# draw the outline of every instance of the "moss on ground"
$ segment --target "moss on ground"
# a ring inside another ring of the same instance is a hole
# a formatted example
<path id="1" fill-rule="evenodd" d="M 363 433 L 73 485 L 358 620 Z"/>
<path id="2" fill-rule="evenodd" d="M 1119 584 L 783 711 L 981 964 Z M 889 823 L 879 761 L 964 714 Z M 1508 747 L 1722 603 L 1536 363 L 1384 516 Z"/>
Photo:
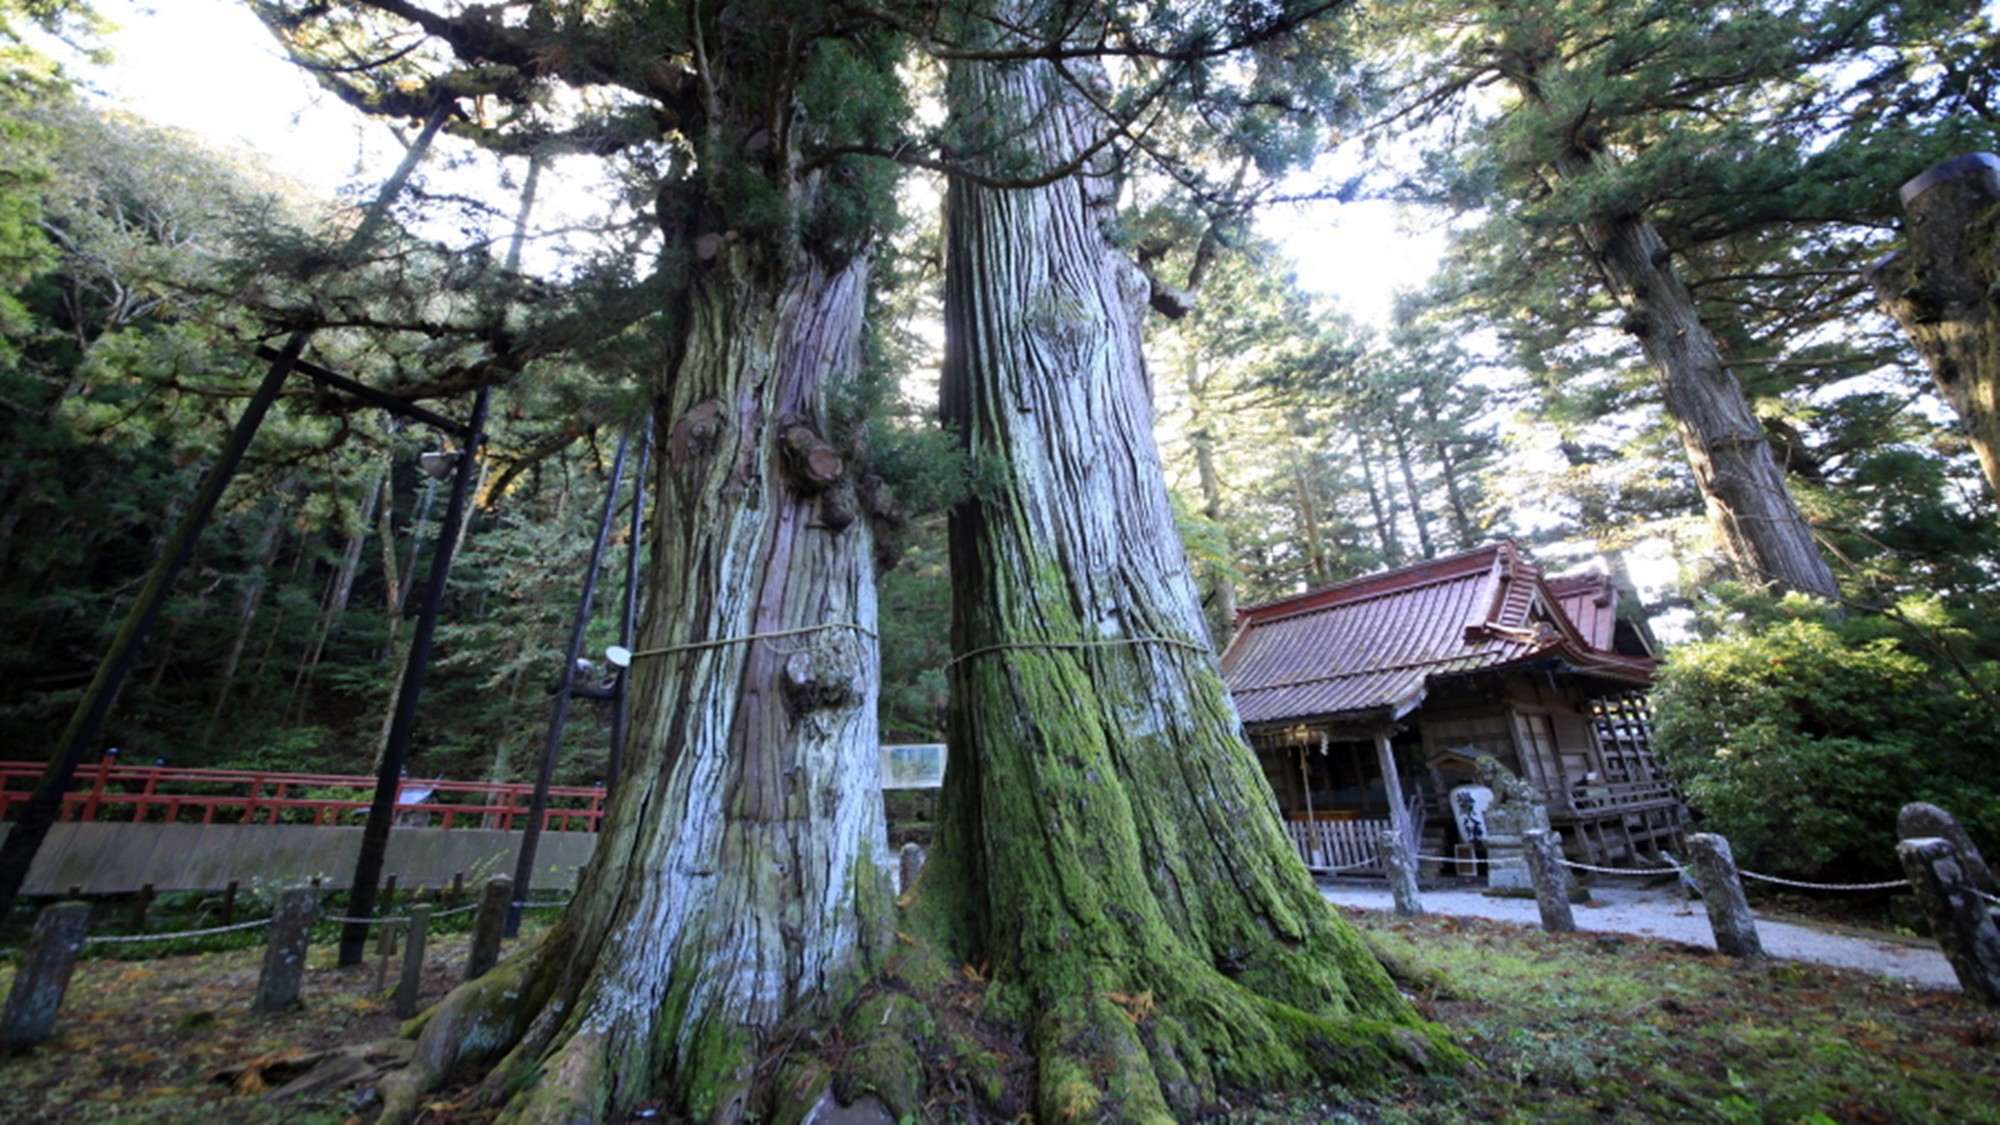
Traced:
<path id="1" fill-rule="evenodd" d="M 1488 921 L 1353 914 L 1363 934 L 1409 970 L 1399 974 L 1424 1014 L 1450 1030 L 1481 1066 L 1454 1075 L 1404 1079 L 1377 1093 L 1336 1087 L 1254 1097 L 1226 1092 L 1202 1110 L 1209 1119 L 1249 1123 L 1316 1121 L 1939 1121 L 2000 1123 L 2000 1016 L 1946 993 L 1835 969 L 1778 961 L 1738 963 L 1687 946 L 1595 935 L 1555 935 Z M 373 992 L 374 966 L 338 970 L 327 947 L 309 962 L 307 1006 L 296 1013 L 254 1017 L 247 1011 L 261 952 L 254 949 L 126 963 L 96 961 L 79 966 L 55 1041 L 0 1061 L 0 1120 L 340 1122 L 352 1112 L 344 1092 L 297 1104 L 266 1104 L 258 1084 L 283 1080 L 293 1050 L 386 1038 L 398 1029 L 384 996 Z M 895 1074 L 916 1120 L 1014 1119 L 1034 1105 L 1036 1068 L 1021 1029 L 988 1013 L 982 967 L 946 963 L 919 947 L 898 942 L 901 954 L 855 998 L 837 1027 L 773 1043 L 773 1085 L 804 1096 L 823 1087 L 858 1053 L 873 1050 L 868 1027 L 902 1039 L 908 1053 L 881 1047 L 871 1068 Z M 1134 1024 L 1156 1061 L 1186 1030 L 1156 1016 Z M 462 940 L 445 939 L 425 995 L 442 996 L 463 954 Z M 216 1068 L 260 1061 L 241 1088 L 206 1078 Z M 435 1122 L 486 1120 L 451 1108 L 459 1092 L 435 1094 Z M 0 991 L 10 984 L 11 969 L 0 968 Z"/>
<path id="2" fill-rule="evenodd" d="M 1371 940 L 1435 988 L 1420 994 L 1419 1007 L 1482 1061 L 1478 1071 L 1408 1080 L 1390 1094 L 1371 1096 L 1340 1090 L 1235 1105 L 1226 1116 L 1235 1120 L 1558 1121 L 2000 1122 L 2000 1018 L 1958 995 L 1844 970 L 1784 961 L 1739 962 L 1694 947 L 1596 934 L 1552 935 L 1501 923 L 1449 918 L 1402 919 L 1359 912 L 1351 915 Z"/>

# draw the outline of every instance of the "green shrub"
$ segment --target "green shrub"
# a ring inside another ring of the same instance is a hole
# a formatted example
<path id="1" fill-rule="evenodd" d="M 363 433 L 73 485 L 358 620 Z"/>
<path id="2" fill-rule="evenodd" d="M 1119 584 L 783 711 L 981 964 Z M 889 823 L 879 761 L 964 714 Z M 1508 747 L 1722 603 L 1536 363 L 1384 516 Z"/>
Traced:
<path id="1" fill-rule="evenodd" d="M 1657 746 L 1707 830 L 1727 836 L 1745 868 L 1806 874 L 1868 876 L 1896 873 L 1895 818 L 1903 803 L 1920 800 L 1938 804 L 1961 818 L 1976 841 L 1993 841 L 2000 830 L 2000 736 L 1991 704 L 1961 678 L 1944 673 L 1885 633 L 1880 620 L 1836 621 L 1797 602 L 1786 602 L 1779 613 L 1740 618 L 1711 639 L 1678 647 L 1671 653 L 1655 694 Z"/>

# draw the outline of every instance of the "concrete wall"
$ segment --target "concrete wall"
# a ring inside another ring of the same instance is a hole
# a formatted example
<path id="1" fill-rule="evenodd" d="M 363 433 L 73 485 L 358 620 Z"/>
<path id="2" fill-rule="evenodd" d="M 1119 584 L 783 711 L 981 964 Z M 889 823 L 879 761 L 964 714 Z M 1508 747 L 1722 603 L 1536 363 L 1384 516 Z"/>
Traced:
<path id="1" fill-rule="evenodd" d="M 90 893 L 124 893 L 150 883 L 158 890 L 221 890 L 234 880 L 242 887 L 303 885 L 317 875 L 327 888 L 344 888 L 351 877 L 363 829 L 281 825 L 269 826 L 102 823 L 55 824 L 38 855 L 23 890 L 28 894 L 62 894 L 75 885 Z M 462 872 L 470 885 L 492 875 L 513 875 L 521 833 L 481 829 L 396 828 L 391 834 L 384 874 L 397 876 L 399 890 L 448 884 Z M 538 845 L 535 889 L 545 891 L 572 888 L 597 839 L 594 833 L 546 832 Z"/>

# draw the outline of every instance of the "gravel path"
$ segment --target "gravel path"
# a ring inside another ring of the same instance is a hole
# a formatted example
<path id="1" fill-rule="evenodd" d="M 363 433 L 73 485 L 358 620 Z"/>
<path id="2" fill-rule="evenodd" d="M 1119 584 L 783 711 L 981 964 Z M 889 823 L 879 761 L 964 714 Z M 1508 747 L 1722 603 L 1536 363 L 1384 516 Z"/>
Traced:
<path id="1" fill-rule="evenodd" d="M 1880 935 L 1864 936 L 1806 925 L 1759 919 L 1757 926 L 1762 945 L 1771 956 L 1878 973 L 1933 988 L 1958 990 L 1958 982 L 1946 959 L 1933 944 Z M 1699 902 L 1682 902 L 1677 890 L 1592 886 L 1592 904 L 1577 904 L 1572 911 L 1579 929 L 1660 938 L 1713 949 L 1715 945 L 1705 910 Z M 1437 889 L 1423 891 L 1420 902 L 1429 913 L 1485 918 L 1539 927 L 1539 912 L 1532 899 L 1489 897 L 1477 889 Z M 1323 895 L 1331 902 L 1344 907 L 1386 911 L 1393 909 L 1392 897 L 1384 884 L 1337 880 L 1320 884 Z"/>

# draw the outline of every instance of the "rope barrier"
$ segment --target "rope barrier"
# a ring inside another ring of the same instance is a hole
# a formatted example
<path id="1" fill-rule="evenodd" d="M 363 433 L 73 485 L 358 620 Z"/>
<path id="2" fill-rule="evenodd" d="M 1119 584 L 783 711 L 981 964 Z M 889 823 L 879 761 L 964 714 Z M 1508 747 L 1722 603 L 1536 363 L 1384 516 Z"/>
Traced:
<path id="1" fill-rule="evenodd" d="M 1594 866 L 1564 859 L 1560 861 L 1564 866 L 1572 869 L 1604 874 L 1624 876 L 1662 876 L 1672 874 L 1684 874 L 1687 869 L 1680 865 L 1670 863 L 1664 866 L 1647 868 L 1617 868 Z"/>
<path id="2" fill-rule="evenodd" d="M 876 632 L 856 623 L 844 622 L 831 622 L 797 628 L 757 633 L 742 636 L 716 639 L 631 652 L 630 659 L 635 660 L 644 657 L 668 655 L 675 653 L 792 636 L 796 636 L 834 629 L 851 629 L 873 639 L 880 640 Z"/>
<path id="3" fill-rule="evenodd" d="M 370 917 L 322 916 L 318 921 L 339 924 L 406 924 L 412 915 L 405 914 L 381 915 Z M 429 918 L 434 922 L 446 918 L 475 911 L 479 906 L 474 904 L 432 913 Z"/>
<path id="4" fill-rule="evenodd" d="M 1491 864 L 1492 860 L 1481 857 L 1446 857 L 1422 855 L 1415 855 L 1411 859 L 1421 862 Z"/>
<path id="5" fill-rule="evenodd" d="M 981 647 L 956 656 L 945 663 L 947 669 L 973 657 L 997 651 L 1018 650 L 1081 649 L 1152 644 L 1180 648 L 1213 656 L 1214 650 L 1209 646 L 1174 638 L 1154 637 L 1134 637 L 1092 641 L 1005 642 Z"/>
<path id="6" fill-rule="evenodd" d="M 1864 884 L 1832 884 L 1797 881 L 1748 871 L 1738 873 L 1743 877 L 1800 889 L 1834 891 L 1860 891 L 1883 890 L 1909 886 L 1907 879 Z"/>
<path id="7" fill-rule="evenodd" d="M 83 940 L 85 945 L 108 944 L 127 944 L 152 941 L 163 941 L 215 935 L 252 929 L 270 924 L 269 918 L 235 924 L 198 930 L 159 934 L 87 936 Z"/>
<path id="8" fill-rule="evenodd" d="M 1342 872 L 1376 865 L 1378 860 L 1364 860 L 1356 863 L 1334 867 L 1313 867 L 1308 870 L 1320 873 L 1336 874 Z"/>

